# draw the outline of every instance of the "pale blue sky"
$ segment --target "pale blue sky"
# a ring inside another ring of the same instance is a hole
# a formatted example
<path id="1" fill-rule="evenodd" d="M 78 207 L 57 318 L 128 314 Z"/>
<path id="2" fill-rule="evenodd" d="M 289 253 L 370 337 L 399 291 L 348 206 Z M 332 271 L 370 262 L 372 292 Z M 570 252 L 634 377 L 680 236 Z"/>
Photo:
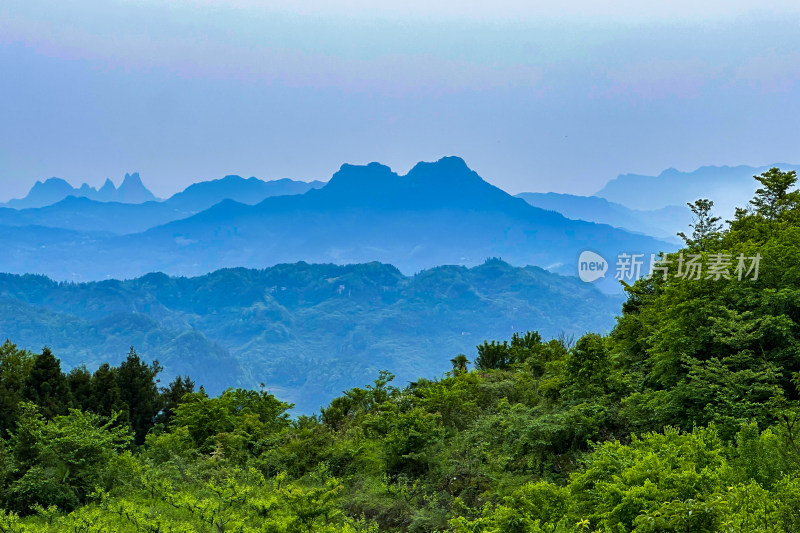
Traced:
<path id="1" fill-rule="evenodd" d="M 125 172 L 138 171 L 155 194 L 165 197 L 193 182 L 232 173 L 263 178 L 327 179 L 343 163 L 379 161 L 405 173 L 415 162 L 457 154 L 488 180 L 512 192 L 551 191 L 591 194 L 620 172 L 657 173 L 670 166 L 688 171 L 705 164 L 800 163 L 800 137 L 795 117 L 800 116 L 800 8 L 793 3 L 697 2 L 546 2 L 375 2 L 137 1 L 55 2 L 4 0 L 0 5 L 0 201 L 24 194 L 36 180 L 52 176 L 99 186 L 108 177 L 118 183 Z"/>

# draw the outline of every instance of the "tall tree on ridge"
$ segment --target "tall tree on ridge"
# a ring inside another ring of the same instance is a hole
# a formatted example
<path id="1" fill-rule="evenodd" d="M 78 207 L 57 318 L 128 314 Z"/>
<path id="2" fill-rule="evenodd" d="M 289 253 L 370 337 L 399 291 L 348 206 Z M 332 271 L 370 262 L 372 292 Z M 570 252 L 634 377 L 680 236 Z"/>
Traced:
<path id="1" fill-rule="evenodd" d="M 155 419 L 160 409 L 160 399 L 157 376 L 164 368 L 155 360 L 150 366 L 141 360 L 132 346 L 126 359 L 118 368 L 116 374 L 117 380 L 121 393 L 122 399 L 128 406 L 129 420 L 134 433 L 134 442 L 138 445 L 143 444 L 147 433 L 155 423 Z"/>
<path id="2" fill-rule="evenodd" d="M 71 404 L 71 396 L 67 381 L 61 369 L 60 361 L 54 356 L 49 348 L 45 347 L 39 355 L 35 356 L 31 370 L 26 379 L 22 393 L 23 397 L 39 406 L 43 415 L 49 419 L 57 415 L 66 414 Z"/>

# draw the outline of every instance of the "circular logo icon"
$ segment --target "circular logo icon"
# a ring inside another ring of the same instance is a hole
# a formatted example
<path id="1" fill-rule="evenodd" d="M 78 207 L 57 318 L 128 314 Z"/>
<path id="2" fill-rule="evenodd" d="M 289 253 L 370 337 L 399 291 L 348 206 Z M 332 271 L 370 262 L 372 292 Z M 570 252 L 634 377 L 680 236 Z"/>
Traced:
<path id="1" fill-rule="evenodd" d="M 578 274 L 580 279 L 585 282 L 592 282 L 598 279 L 605 277 L 608 267 L 607 261 L 597 253 L 588 250 L 582 252 L 579 257 L 578 268 Z"/>

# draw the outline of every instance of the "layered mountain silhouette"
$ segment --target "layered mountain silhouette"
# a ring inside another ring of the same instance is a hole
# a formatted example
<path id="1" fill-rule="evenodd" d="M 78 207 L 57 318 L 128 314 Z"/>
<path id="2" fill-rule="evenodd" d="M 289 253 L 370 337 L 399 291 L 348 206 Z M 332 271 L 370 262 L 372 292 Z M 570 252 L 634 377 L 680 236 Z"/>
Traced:
<path id="1" fill-rule="evenodd" d="M 163 201 L 149 201 L 141 203 L 125 203 L 93 200 L 84 196 L 78 197 L 71 195 L 54 204 L 43 207 L 22 209 L 0 208 L 0 225 L 14 226 L 37 225 L 71 230 L 92 232 L 100 230 L 115 234 L 125 234 L 142 232 L 150 228 L 190 216 L 226 199 L 230 199 L 247 204 L 255 204 L 271 196 L 303 193 L 313 188 L 320 187 L 325 184 L 319 181 L 305 182 L 286 179 L 264 181 L 253 178 L 245 179 L 238 176 L 227 176 L 222 179 L 197 183 Z"/>
<path id="2" fill-rule="evenodd" d="M 535 265 L 574 276 L 579 253 L 587 248 L 606 256 L 611 264 L 619 252 L 650 254 L 675 247 L 669 243 L 606 225 L 568 219 L 557 213 L 537 208 L 487 183 L 458 157 L 446 157 L 434 163 L 418 163 L 406 176 L 399 176 L 388 167 L 375 163 L 363 166 L 343 165 L 326 186 L 299 195 L 273 196 L 253 206 L 228 199 L 192 216 L 130 235 L 114 236 L 40 228 L 3 228 L 12 250 L 3 269 L 10 272 L 38 272 L 60 279 L 80 280 L 136 277 L 156 270 L 178 275 L 199 275 L 219 268 L 244 266 L 254 268 L 295 261 L 344 264 L 377 261 L 392 264 L 407 274 L 438 265 L 451 264 L 471 266 L 480 264 L 488 257 L 500 257 L 516 265 Z"/>
<path id="3" fill-rule="evenodd" d="M 686 205 L 670 206 L 654 210 L 635 210 L 596 196 L 584 196 L 556 193 L 521 193 L 515 196 L 523 199 L 533 206 L 558 212 L 568 218 L 605 224 L 635 232 L 642 233 L 667 240 L 677 242 L 676 232 L 685 231 L 691 221 L 691 213 Z"/>
<path id="4" fill-rule="evenodd" d="M 288 179 L 282 179 L 266 181 L 260 180 L 254 177 L 247 179 L 234 175 L 229 175 L 221 179 L 201 182 L 191 185 L 183 191 L 172 196 L 164 203 L 173 208 L 189 212 L 196 212 L 206 209 L 223 200 L 228 199 L 241 203 L 253 205 L 269 197 L 276 196 L 302 194 L 312 189 L 322 187 L 326 183 L 319 181 L 306 182 Z"/>
<path id="5" fill-rule="evenodd" d="M 50 228 L 72 230 L 82 232 L 105 232 L 109 234 L 124 234 L 141 232 L 158 225 L 189 216 L 195 212 L 175 208 L 164 202 L 153 201 L 137 204 L 110 202 L 102 202 L 83 197 L 70 196 L 54 204 L 43 207 L 22 209 L 0 208 L 0 226 L 42 226 Z"/>
<path id="6" fill-rule="evenodd" d="M 758 185 L 753 176 L 758 175 L 772 167 L 778 167 L 785 171 L 792 170 L 800 170 L 800 166 L 777 163 L 761 167 L 741 166 L 705 166 L 691 172 L 682 172 L 672 168 L 666 170 L 657 176 L 649 176 L 634 174 L 624 174 L 610 181 L 594 195 L 633 209 L 646 210 L 654 210 L 670 206 L 682 206 L 699 198 L 713 199 L 716 213 L 728 219 L 733 215 L 735 207 L 746 206 Z"/>
<path id="7" fill-rule="evenodd" d="M 265 181 L 252 177 L 247 179 L 234 175 L 229 175 L 221 179 L 199 182 L 172 196 L 165 202 L 172 208 L 187 213 L 194 213 L 207 208 L 224 199 L 229 199 L 248 204 L 255 204 L 270 196 L 303 193 L 311 189 L 323 186 L 325 182 L 315 181 L 307 182 L 288 179 L 281 179 Z M 138 173 L 126 174 L 118 189 L 109 178 L 99 190 L 85 183 L 76 188 L 63 179 L 55 177 L 42 181 L 38 181 L 24 198 L 11 200 L 1 206 L 16 209 L 40 208 L 53 205 L 71 197 L 88 199 L 97 202 L 108 203 L 141 204 L 158 200 L 144 185 Z"/>
<path id="8" fill-rule="evenodd" d="M 78 188 L 73 187 L 69 183 L 62 179 L 54 177 L 43 181 L 37 181 L 26 197 L 19 199 L 13 199 L 3 205 L 7 207 L 18 209 L 44 207 L 61 201 L 70 196 L 85 198 L 101 202 L 115 202 L 133 204 L 137 204 L 156 200 L 156 198 L 143 184 L 138 173 L 126 174 L 118 189 L 109 178 L 99 190 L 84 183 Z"/>
<path id="9" fill-rule="evenodd" d="M 193 278 L 177 278 L 155 273 L 127 281 L 112 280 L 80 284 L 58 283 L 42 276 L 0 274 L 0 338 L 11 338 L 22 347 L 37 351 L 47 344 L 68 368 L 82 364 L 93 370 L 102 362 L 120 363 L 132 344 L 146 360 L 158 359 L 165 368 L 162 384 L 179 374 L 188 374 L 211 393 L 236 385 L 257 388 L 260 383 L 297 405 L 299 412 L 312 413 L 343 390 L 372 381 L 381 369 L 392 368 L 401 383 L 423 375 L 436 376 L 450 369 L 449 359 L 462 352 L 474 359 L 476 345 L 487 339 L 506 338 L 516 331 L 538 330 L 547 338 L 564 334 L 578 336 L 586 331 L 607 331 L 612 327 L 621 299 L 604 295 L 593 286 L 534 267 L 517 268 L 495 259 L 475 267 L 439 267 L 406 277 L 392 266 L 378 263 L 343 266 L 332 265 L 286 264 L 262 270 L 228 269 Z"/>

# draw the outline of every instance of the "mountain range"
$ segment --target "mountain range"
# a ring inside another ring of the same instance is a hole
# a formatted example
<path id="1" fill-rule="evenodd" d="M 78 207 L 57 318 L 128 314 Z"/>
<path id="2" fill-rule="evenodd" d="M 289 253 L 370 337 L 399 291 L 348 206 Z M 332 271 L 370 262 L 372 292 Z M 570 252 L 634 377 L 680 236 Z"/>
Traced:
<path id="1" fill-rule="evenodd" d="M 607 225 L 569 219 L 557 213 L 535 207 L 487 183 L 458 157 L 447 157 L 433 163 L 418 163 L 404 177 L 377 163 L 361 166 L 343 165 L 327 184 L 301 194 L 272 196 L 252 206 L 228 199 L 190 216 L 125 235 L 111 235 L 105 231 L 142 229 L 145 217 L 136 222 L 121 222 L 135 216 L 109 213 L 79 226 L 44 227 L 38 224 L 0 227 L 8 252 L 0 270 L 15 273 L 38 272 L 63 281 L 137 277 L 153 271 L 192 276 L 227 267 L 263 268 L 270 265 L 300 261 L 343 264 L 376 261 L 392 264 L 407 274 L 440 265 L 480 265 L 487 257 L 501 257 L 514 265 L 535 265 L 574 276 L 580 251 L 591 249 L 610 259 L 623 252 L 648 254 L 674 249 L 674 244 Z M 599 283 L 613 291 L 619 285 L 610 278 Z M 180 210 L 168 201 L 166 208 Z M 161 220 L 177 215 L 173 212 Z"/>
<path id="2" fill-rule="evenodd" d="M 85 283 L 59 283 L 43 276 L 0 274 L 0 339 L 9 338 L 22 347 L 38 351 L 47 344 L 68 368 L 82 364 L 93 370 L 102 362 L 120 363 L 132 344 L 146 361 L 157 359 L 166 368 L 162 383 L 179 374 L 188 374 L 212 394 L 230 386 L 258 387 L 260 383 L 296 404 L 298 411 L 310 413 L 345 389 L 371 381 L 381 369 L 393 369 L 401 383 L 424 375 L 437 376 L 450 368 L 449 360 L 461 351 L 473 359 L 476 345 L 486 339 L 507 338 L 515 331 L 538 330 L 546 337 L 610 330 L 622 297 L 603 295 L 596 287 L 534 267 L 514 267 L 494 258 L 476 267 L 440 266 L 408 277 L 393 266 L 377 263 L 344 266 L 300 263 L 279 265 L 264 270 L 228 269 L 193 278 L 172 277 L 158 273 L 126 281 L 113 280 Z"/>
<path id="3" fill-rule="evenodd" d="M 310 412 L 346 388 L 370 381 L 383 367 L 397 370 L 400 380 L 443 373 L 456 353 L 474 354 L 475 345 L 489 338 L 507 338 L 512 332 L 535 329 L 547 336 L 609 330 L 621 300 L 620 286 L 612 274 L 592 285 L 576 279 L 578 254 L 587 249 L 603 255 L 611 267 L 618 252 L 646 254 L 675 250 L 674 232 L 685 229 L 691 217 L 679 200 L 714 196 L 714 189 L 727 186 L 737 205 L 747 205 L 758 169 L 668 171 L 655 178 L 620 176 L 594 197 L 526 192 L 515 197 L 485 181 L 458 157 L 446 157 L 435 162 L 417 164 L 404 176 L 382 164 L 343 165 L 327 183 L 233 177 L 198 183 L 161 202 L 145 194 L 138 174 L 127 175 L 121 187 L 74 188 L 62 180 L 37 183 L 26 198 L 0 210 L 0 234 L 4 247 L 0 265 L 0 319 L 0 334 L 34 351 L 48 344 L 69 366 L 119 362 L 132 344 L 147 359 L 158 359 L 166 368 L 164 379 L 187 373 L 213 393 L 233 384 L 252 388 L 261 383 L 297 405 L 299 412 Z M 683 194 L 671 191 L 687 180 L 695 185 Z"/>
<path id="4" fill-rule="evenodd" d="M 759 184 L 752 178 L 773 167 L 779 167 L 782 171 L 800 170 L 800 166 L 780 163 L 760 167 L 742 166 L 705 166 L 691 172 L 682 172 L 672 168 L 665 170 L 657 176 L 649 176 L 634 174 L 623 174 L 610 181 L 594 195 L 637 210 L 656 210 L 669 206 L 682 206 L 699 198 L 706 198 L 715 201 L 715 213 L 725 218 L 731 218 L 735 207 L 745 207 Z"/>
<path id="5" fill-rule="evenodd" d="M 86 198 L 101 202 L 113 202 L 135 204 L 156 200 L 156 198 L 143 184 L 138 173 L 126 174 L 118 189 L 109 178 L 99 190 L 84 183 L 77 189 L 63 179 L 55 177 L 42 181 L 37 181 L 26 197 L 19 199 L 13 199 L 5 204 L 0 204 L 10 208 L 18 209 L 44 207 L 58 202 L 70 196 Z"/>
<path id="6" fill-rule="evenodd" d="M 325 185 L 320 181 L 305 182 L 286 179 L 263 181 L 253 177 L 246 179 L 231 175 L 221 179 L 197 183 L 163 201 L 149 201 L 141 203 L 126 203 L 101 201 L 82 196 L 70 195 L 50 205 L 36 208 L 0 208 L 0 226 L 43 226 L 85 232 L 101 231 L 116 234 L 125 234 L 142 232 L 150 228 L 190 216 L 206 209 L 225 199 L 229 199 L 245 204 L 256 204 L 271 196 L 299 194 Z"/>
<path id="7" fill-rule="evenodd" d="M 596 196 L 584 196 L 556 193 L 521 193 L 515 196 L 523 199 L 533 206 L 558 212 L 568 218 L 605 224 L 635 232 L 653 236 L 664 240 L 677 242 L 676 232 L 685 230 L 691 222 L 691 212 L 685 204 L 665 207 L 652 210 L 640 210 L 632 209 Z"/>

